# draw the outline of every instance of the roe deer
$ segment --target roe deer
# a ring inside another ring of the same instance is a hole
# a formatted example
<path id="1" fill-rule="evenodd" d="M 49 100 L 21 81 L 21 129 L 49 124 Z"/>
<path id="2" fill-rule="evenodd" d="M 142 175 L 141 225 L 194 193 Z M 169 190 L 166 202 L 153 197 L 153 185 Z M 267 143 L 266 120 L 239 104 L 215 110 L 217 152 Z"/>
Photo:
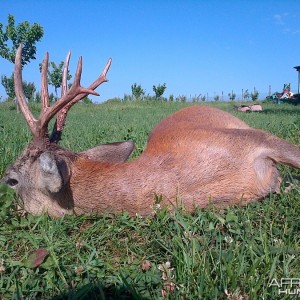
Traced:
<path id="1" fill-rule="evenodd" d="M 7 171 L 2 180 L 15 189 L 23 202 L 25 210 L 33 214 L 40 214 L 47 211 L 51 216 L 58 217 L 66 214 L 115 213 L 128 212 L 132 215 L 146 215 L 151 214 L 155 196 L 161 197 L 161 204 L 171 207 L 180 201 L 191 212 L 196 206 L 204 207 L 211 203 L 218 205 L 244 204 L 263 198 L 270 193 L 279 191 L 281 178 L 275 164 L 280 162 L 300 169 L 300 151 L 298 147 L 264 131 L 252 128 L 237 118 L 219 109 L 203 106 L 193 106 L 182 109 L 163 120 L 155 127 L 149 137 L 146 149 L 137 159 L 124 163 L 134 146 L 130 143 L 116 149 L 118 159 L 114 158 L 114 147 L 108 146 L 103 157 L 92 150 L 81 153 L 75 153 L 57 146 L 68 110 L 74 104 L 88 94 L 96 94 L 94 89 L 106 81 L 106 74 L 110 65 L 110 60 L 99 78 L 87 89 L 80 86 L 82 63 L 80 58 L 73 84 L 69 91 L 64 88 L 62 97 L 51 108 L 49 104 L 46 79 L 48 60 L 48 54 L 43 62 L 42 83 L 42 110 L 39 120 L 35 119 L 30 112 L 22 89 L 21 66 L 21 45 L 16 55 L 15 70 L 15 89 L 21 109 L 33 134 L 33 140 L 18 159 Z M 48 122 L 57 113 L 57 120 L 51 138 L 48 133 Z M 64 74 L 67 74 L 68 58 L 67 59 Z M 64 76 L 64 87 L 68 85 Z"/>

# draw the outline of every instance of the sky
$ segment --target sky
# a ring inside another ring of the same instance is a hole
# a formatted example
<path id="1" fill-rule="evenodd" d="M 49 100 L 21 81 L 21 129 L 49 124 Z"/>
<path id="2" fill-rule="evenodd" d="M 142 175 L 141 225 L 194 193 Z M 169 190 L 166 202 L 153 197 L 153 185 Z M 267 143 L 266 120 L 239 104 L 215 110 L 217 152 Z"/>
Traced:
<path id="1" fill-rule="evenodd" d="M 281 91 L 284 83 L 291 83 L 292 91 L 297 92 L 298 76 L 294 66 L 300 65 L 300 0 L 254 0 L 250 1 L 236 0 L 184 0 L 133 0 L 105 1 L 87 0 L 83 1 L 49 0 L 0 0 L 0 22 L 6 27 L 8 14 L 14 15 L 16 24 L 26 21 L 40 24 L 44 30 L 44 35 L 41 41 L 36 44 L 37 48 L 36 60 L 32 60 L 23 70 L 23 79 L 40 87 L 40 75 L 38 66 L 48 50 L 51 60 L 57 63 L 64 60 L 68 51 L 72 51 L 70 73 L 74 74 L 79 56 L 83 57 L 82 85 L 87 86 L 99 76 L 108 59 L 112 57 L 112 65 L 107 76 L 110 81 L 101 85 L 97 90 L 100 96 L 92 100 L 100 102 L 116 97 L 123 98 L 124 94 L 131 95 L 131 85 L 135 83 L 140 84 L 149 95 L 154 95 L 152 86 L 166 83 L 167 88 L 164 96 L 184 96 L 188 98 L 200 95 L 205 95 L 212 99 L 223 92 L 225 98 L 232 90 L 238 96 L 247 89 L 251 92 L 255 88 L 263 96 L 267 95 L 271 86 L 271 92 Z M 12 75 L 13 65 L 0 57 L 0 75 Z M 1 84 L 0 95 L 5 96 L 5 92 Z"/>

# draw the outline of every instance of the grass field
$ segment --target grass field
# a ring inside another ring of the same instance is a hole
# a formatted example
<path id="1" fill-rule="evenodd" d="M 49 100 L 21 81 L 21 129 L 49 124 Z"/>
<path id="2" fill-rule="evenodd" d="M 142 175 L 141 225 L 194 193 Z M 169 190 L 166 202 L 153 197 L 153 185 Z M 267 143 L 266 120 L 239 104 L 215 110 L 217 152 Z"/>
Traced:
<path id="1" fill-rule="evenodd" d="M 116 216 L 65 217 L 56 221 L 45 215 L 37 217 L 22 215 L 17 210 L 15 194 L 5 186 L 0 186 L 0 299 L 231 299 L 297 299 L 296 295 L 287 295 L 289 289 L 293 292 L 297 287 L 284 286 L 280 288 L 274 284 L 273 278 L 280 284 L 281 278 L 300 278 L 300 191 L 298 184 L 288 193 L 272 195 L 263 201 L 254 203 L 245 207 L 232 207 L 220 210 L 212 207 L 204 210 L 198 210 L 192 215 L 185 212 L 183 207 L 171 214 L 163 210 L 150 218 L 130 218 L 126 213 Z M 63 138 L 62 145 L 75 151 L 83 150 L 102 143 L 124 140 L 133 140 L 137 147 L 132 157 L 138 156 L 144 149 L 147 137 L 154 125 L 162 118 L 189 104 L 173 103 L 129 103 L 109 103 L 98 105 L 87 105 L 79 104 L 70 111 Z M 300 107 L 285 104 L 281 105 L 264 104 L 264 111 L 260 113 L 239 113 L 234 111 L 231 103 L 212 103 L 217 106 L 236 115 L 252 126 L 264 129 L 300 146 Z M 0 178 L 8 164 L 13 162 L 31 138 L 23 117 L 14 110 L 12 105 L 4 103 L 0 105 Z M 284 175 L 293 174 L 299 175 L 298 171 L 280 165 L 280 170 Z M 38 106 L 33 106 L 32 110 L 38 114 Z M 36 264 L 37 258 L 41 255 L 41 261 Z"/>

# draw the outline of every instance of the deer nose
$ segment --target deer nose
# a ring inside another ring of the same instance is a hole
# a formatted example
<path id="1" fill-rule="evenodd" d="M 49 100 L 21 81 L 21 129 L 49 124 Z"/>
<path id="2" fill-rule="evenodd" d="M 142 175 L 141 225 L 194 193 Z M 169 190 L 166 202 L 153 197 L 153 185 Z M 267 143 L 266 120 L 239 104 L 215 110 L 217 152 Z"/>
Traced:
<path id="1" fill-rule="evenodd" d="M 5 183 L 11 187 L 13 187 L 17 185 L 18 184 L 18 180 L 14 178 L 11 178 L 7 176 L 3 177 L 0 181 L 0 183 Z"/>

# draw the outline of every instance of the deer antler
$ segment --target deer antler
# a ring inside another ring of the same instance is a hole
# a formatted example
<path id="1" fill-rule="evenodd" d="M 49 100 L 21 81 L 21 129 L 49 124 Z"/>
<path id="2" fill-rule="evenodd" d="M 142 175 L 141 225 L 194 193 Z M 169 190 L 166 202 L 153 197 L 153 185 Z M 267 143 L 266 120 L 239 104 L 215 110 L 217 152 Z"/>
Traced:
<path id="1" fill-rule="evenodd" d="M 108 82 L 106 75 L 113 60 L 109 59 L 103 71 L 96 81 L 87 88 L 82 87 L 80 84 L 82 69 L 82 57 L 80 57 L 72 86 L 68 91 L 67 86 L 67 78 L 70 53 L 68 53 L 64 67 L 62 83 L 62 95 L 52 107 L 49 103 L 49 98 L 47 78 L 48 65 L 49 55 L 46 53 L 42 68 L 42 81 L 41 88 L 42 110 L 38 119 L 35 119 L 30 110 L 26 101 L 22 85 L 22 67 L 21 63 L 22 47 L 21 43 L 16 53 L 14 79 L 15 85 L 15 92 L 22 112 L 27 122 L 34 137 L 34 142 L 44 145 L 51 143 L 57 143 L 59 142 L 64 125 L 68 110 L 76 103 L 89 94 L 99 96 L 95 89 L 104 82 Z M 57 117 L 51 137 L 49 140 L 48 125 L 53 116 L 57 114 Z"/>
<path id="2" fill-rule="evenodd" d="M 70 102 L 61 109 L 57 116 L 50 139 L 51 143 L 58 143 L 61 137 L 62 131 L 64 127 L 67 114 L 70 108 L 76 103 L 88 95 L 90 93 L 82 93 L 78 95 Z M 94 90 L 103 83 L 108 81 L 109 80 L 105 77 L 110 67 L 112 61 L 110 57 L 107 63 L 101 74 L 88 88 L 88 90 Z M 68 71 L 68 67 L 71 53 L 69 52 L 66 59 L 64 66 L 62 82 L 62 91 L 61 96 L 64 97 L 68 91 L 67 83 Z M 80 63 L 81 65 L 81 60 Z"/>
<path id="3" fill-rule="evenodd" d="M 18 103 L 27 123 L 34 137 L 38 136 L 37 129 L 37 121 L 32 114 L 27 104 L 25 95 L 23 89 L 22 82 L 22 71 L 21 56 L 22 46 L 20 45 L 17 51 L 15 59 L 14 78 L 15 92 Z"/>

